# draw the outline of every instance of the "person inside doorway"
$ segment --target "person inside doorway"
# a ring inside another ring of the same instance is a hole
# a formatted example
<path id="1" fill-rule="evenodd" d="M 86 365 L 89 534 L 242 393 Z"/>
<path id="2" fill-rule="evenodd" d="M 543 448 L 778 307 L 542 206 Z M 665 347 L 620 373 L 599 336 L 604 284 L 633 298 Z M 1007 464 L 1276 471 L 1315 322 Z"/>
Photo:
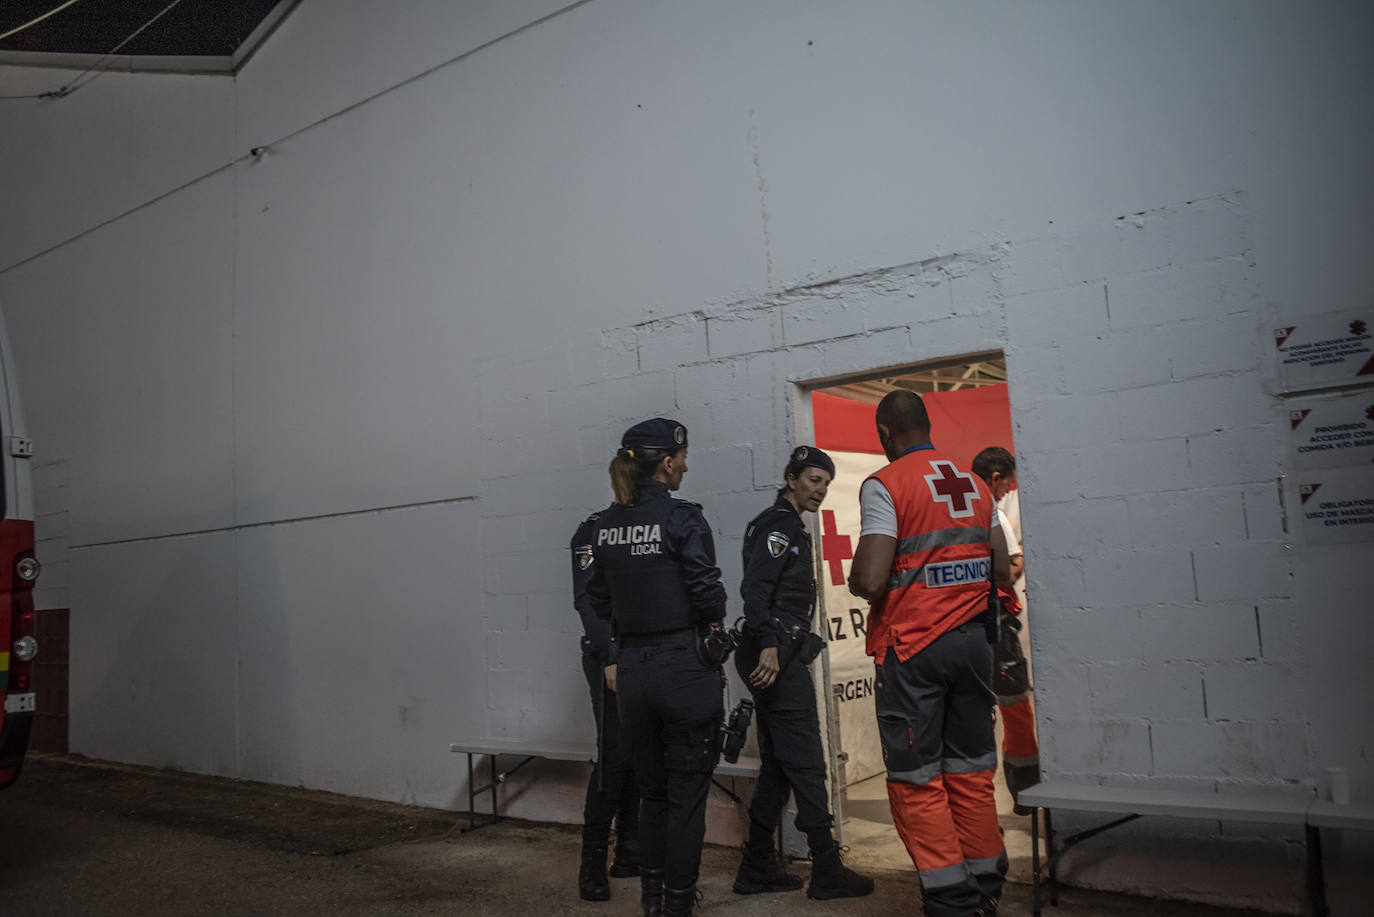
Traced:
<path id="1" fill-rule="evenodd" d="M 1016 801 L 1019 793 L 1039 782 L 1039 761 L 1029 667 L 1020 639 L 1023 609 L 1014 583 L 1024 575 L 1024 555 L 1010 521 L 1005 515 L 999 514 L 1010 554 L 1010 579 L 998 582 L 997 587 L 1002 610 L 1000 636 L 995 653 L 993 685 L 1003 728 L 1002 756 L 1004 777 L 1013 799 L 1014 813 L 1028 816 L 1032 810 Z M 972 462 L 972 469 L 988 486 L 999 503 L 1012 492 L 1016 481 L 1015 459 L 1007 449 L 996 445 L 981 450 Z"/>

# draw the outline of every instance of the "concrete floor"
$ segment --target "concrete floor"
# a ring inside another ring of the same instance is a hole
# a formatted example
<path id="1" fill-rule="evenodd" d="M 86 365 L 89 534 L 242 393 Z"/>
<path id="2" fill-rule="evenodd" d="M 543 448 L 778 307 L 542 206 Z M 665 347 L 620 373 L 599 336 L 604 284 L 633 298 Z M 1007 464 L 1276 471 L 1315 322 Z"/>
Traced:
<path id="1" fill-rule="evenodd" d="M 242 915 L 418 915 L 637 914 L 637 880 L 613 880 L 614 899 L 604 904 L 581 903 L 574 890 L 580 838 L 575 826 L 508 821 L 463 834 L 466 815 L 341 797 L 330 794 L 115 765 L 69 757 L 32 755 L 18 784 L 0 794 L 0 914 L 11 917 Z M 871 845 L 854 838 L 849 861 L 877 878 L 877 892 L 868 898 L 824 903 L 807 900 L 802 893 L 740 897 L 729 891 L 739 854 L 733 849 L 708 846 L 703 859 L 703 915 L 919 915 L 919 891 L 910 865 L 879 844 Z M 1053 917 L 1242 917 L 1250 912 L 1067 889 Z M 1029 915 L 1029 887 L 1010 883 L 1002 913 Z"/>

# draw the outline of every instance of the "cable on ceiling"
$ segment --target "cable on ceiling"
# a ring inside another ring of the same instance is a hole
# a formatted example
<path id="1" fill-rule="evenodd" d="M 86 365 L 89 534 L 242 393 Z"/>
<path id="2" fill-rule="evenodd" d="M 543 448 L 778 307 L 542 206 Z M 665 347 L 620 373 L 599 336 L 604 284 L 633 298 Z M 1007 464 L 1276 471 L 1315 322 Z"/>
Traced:
<path id="1" fill-rule="evenodd" d="M 4 40 L 29 28 L 60 12 L 78 2 L 80 0 L 66 0 L 68 1 L 24 24 L 14 28 L 0 35 L 0 40 Z"/>
<path id="2" fill-rule="evenodd" d="M 97 59 L 92 65 L 69 82 L 55 90 L 31 95 L 0 96 L 0 101 L 35 99 L 62 98 L 70 95 L 80 88 L 92 82 L 106 71 L 97 70 L 105 61 L 116 54 L 126 45 L 182 2 L 184 0 L 173 0 L 110 50 Z M 51 15 L 64 7 L 60 7 L 41 18 Z M 64 6 L 69 6 L 79 0 L 70 0 Z M 85 78 L 94 72 L 88 80 Z"/>

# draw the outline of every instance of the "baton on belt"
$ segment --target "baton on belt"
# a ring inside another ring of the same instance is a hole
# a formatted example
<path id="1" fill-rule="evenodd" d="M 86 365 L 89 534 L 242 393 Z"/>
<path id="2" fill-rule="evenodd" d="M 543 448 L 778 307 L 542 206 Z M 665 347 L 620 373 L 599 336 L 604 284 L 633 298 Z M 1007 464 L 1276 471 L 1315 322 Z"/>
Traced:
<path id="1" fill-rule="evenodd" d="M 598 796 L 604 792 L 605 721 L 604 715 L 608 691 L 605 678 L 605 667 L 601 665 L 599 673 L 600 690 L 597 695 L 596 723 L 597 737 L 596 750 L 597 758 L 596 767 Z"/>

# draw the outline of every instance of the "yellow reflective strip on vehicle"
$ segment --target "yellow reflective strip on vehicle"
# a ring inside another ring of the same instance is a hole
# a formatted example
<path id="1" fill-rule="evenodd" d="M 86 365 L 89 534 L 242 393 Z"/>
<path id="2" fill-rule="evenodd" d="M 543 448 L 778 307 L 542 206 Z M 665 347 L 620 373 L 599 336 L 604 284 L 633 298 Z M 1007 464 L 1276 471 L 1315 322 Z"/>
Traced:
<path id="1" fill-rule="evenodd" d="M 9 652 L 0 652 L 0 671 L 8 671 L 9 665 Z"/>

